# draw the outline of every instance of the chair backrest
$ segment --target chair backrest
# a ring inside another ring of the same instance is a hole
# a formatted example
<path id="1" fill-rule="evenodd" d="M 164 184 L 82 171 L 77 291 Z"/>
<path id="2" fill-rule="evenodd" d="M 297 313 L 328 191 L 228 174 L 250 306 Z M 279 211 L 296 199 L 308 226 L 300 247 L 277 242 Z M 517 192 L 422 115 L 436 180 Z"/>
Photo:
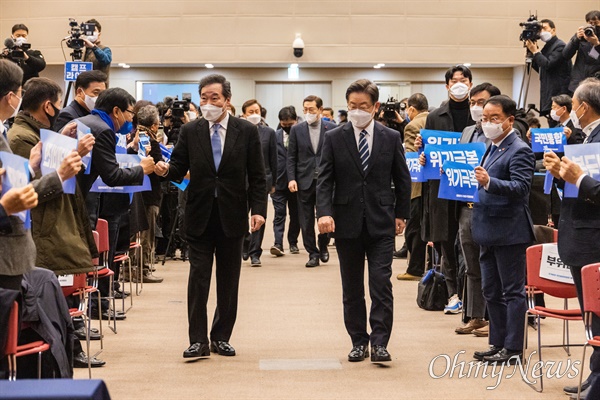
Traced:
<path id="1" fill-rule="evenodd" d="M 18 320 L 19 310 L 18 302 L 14 301 L 10 312 L 8 324 L 8 333 L 4 353 L 7 355 L 12 355 L 17 353 L 17 347 L 19 328 Z"/>
<path id="2" fill-rule="evenodd" d="M 584 311 L 589 311 L 594 313 L 598 316 L 600 316 L 600 263 L 596 263 L 594 264 L 590 264 L 584 267 L 581 272 L 582 276 L 583 301 L 584 305 Z"/>
<path id="3" fill-rule="evenodd" d="M 66 297 L 73 294 L 74 293 L 81 289 L 86 287 L 87 281 L 87 274 L 83 273 L 81 274 L 76 274 L 74 275 L 73 284 L 72 286 L 61 286 L 62 291 L 64 296 Z"/>
<path id="4" fill-rule="evenodd" d="M 100 253 L 100 241 L 99 234 L 97 231 L 93 231 L 93 235 L 95 243 L 96 246 Z M 93 258 L 92 261 L 94 266 L 98 266 L 99 264 L 99 258 L 97 257 L 98 258 Z"/>
<path id="5" fill-rule="evenodd" d="M 99 235 L 99 241 L 97 246 L 99 253 L 108 252 L 110 247 L 109 242 L 109 233 L 108 224 L 107 220 L 102 219 L 98 218 L 96 226 L 96 230 Z"/>
<path id="6" fill-rule="evenodd" d="M 535 245 L 529 247 L 526 252 L 527 262 L 527 284 L 551 296 L 565 299 L 577 297 L 577 292 L 574 284 L 559 282 L 539 277 L 542 257 L 542 251 L 543 245 Z"/>

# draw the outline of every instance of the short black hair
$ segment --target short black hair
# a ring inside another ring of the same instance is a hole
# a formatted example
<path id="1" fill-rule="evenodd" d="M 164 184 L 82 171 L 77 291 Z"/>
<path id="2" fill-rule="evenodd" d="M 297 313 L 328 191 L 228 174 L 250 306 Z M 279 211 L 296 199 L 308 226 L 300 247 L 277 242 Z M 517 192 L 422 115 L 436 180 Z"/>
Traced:
<path id="1" fill-rule="evenodd" d="M 95 26 L 98 30 L 100 33 L 102 30 L 101 24 L 95 19 L 93 18 L 87 21 L 86 20 L 86 24 L 95 24 Z"/>
<path id="2" fill-rule="evenodd" d="M 408 98 L 407 103 L 409 107 L 413 107 L 415 109 L 420 112 L 424 112 L 428 110 L 429 106 L 428 101 L 425 95 L 421 93 L 415 93 Z"/>
<path id="3" fill-rule="evenodd" d="M 552 20 L 548 19 L 543 19 L 539 22 L 541 23 L 544 24 L 542 23 L 546 23 L 548 24 L 550 28 L 555 29 L 555 24 Z"/>
<path id="4" fill-rule="evenodd" d="M 75 91 L 79 88 L 86 89 L 90 86 L 90 84 L 94 82 L 98 82 L 107 84 L 108 77 L 104 72 L 97 70 L 92 70 L 90 71 L 86 71 L 79 74 L 75 82 Z"/>
<path id="5" fill-rule="evenodd" d="M 104 91 L 99 95 L 95 105 L 95 109 L 103 111 L 109 114 L 112 113 L 114 107 L 118 107 L 122 111 L 127 110 L 129 106 L 135 105 L 136 101 L 134 97 L 125 90 L 121 88 L 115 87 L 117 88 L 110 88 Z"/>
<path id="6" fill-rule="evenodd" d="M 341 116 L 343 116 L 347 118 L 348 114 L 347 110 L 338 110 L 338 114 Z"/>
<path id="7" fill-rule="evenodd" d="M 315 102 L 317 108 L 321 108 L 323 106 L 323 102 L 321 98 L 317 96 L 313 95 L 308 95 L 310 96 L 305 97 L 303 101 L 303 105 L 307 102 Z"/>
<path id="8" fill-rule="evenodd" d="M 483 83 L 476 86 L 471 89 L 470 94 L 471 97 L 481 92 L 486 91 L 490 94 L 491 97 L 496 96 L 501 94 L 501 93 L 500 89 L 488 82 Z"/>
<path id="9" fill-rule="evenodd" d="M 0 99 L 7 95 L 8 93 L 13 92 L 17 92 L 20 87 L 21 87 L 23 78 L 23 71 L 18 65 L 13 62 L 4 59 L 0 59 Z"/>
<path id="10" fill-rule="evenodd" d="M 348 102 L 349 96 L 352 93 L 363 93 L 368 94 L 373 104 L 377 103 L 379 99 L 379 90 L 376 84 L 371 81 L 367 79 L 360 79 L 350 84 L 350 85 L 347 89 L 345 97 Z"/>
<path id="11" fill-rule="evenodd" d="M 333 114 L 334 113 L 332 108 L 330 107 L 325 107 L 324 106 L 323 111 L 327 111 L 331 112 L 332 116 Z"/>
<path id="12" fill-rule="evenodd" d="M 551 101 L 555 103 L 559 106 L 562 107 L 566 107 L 567 112 L 570 113 L 572 109 L 572 99 L 569 95 L 565 94 L 563 94 L 556 96 L 552 96 Z"/>
<path id="13" fill-rule="evenodd" d="M 529 128 L 541 128 L 541 124 L 538 118 L 536 117 L 530 117 L 532 118 L 527 118 L 526 121 Z"/>
<path id="14" fill-rule="evenodd" d="M 37 77 L 28 80 L 24 86 L 24 91 L 22 103 L 22 109 L 26 111 L 35 111 L 45 102 L 49 100 L 53 103 L 59 100 L 60 96 L 62 93 L 62 88 L 56 83 L 49 78 L 41 77 Z"/>
<path id="15" fill-rule="evenodd" d="M 467 66 L 460 64 L 452 67 L 447 70 L 445 74 L 445 81 L 448 85 L 453 76 L 456 72 L 461 72 L 466 79 L 467 77 L 471 83 L 472 81 L 472 72 Z"/>
<path id="16" fill-rule="evenodd" d="M 504 114 L 508 116 L 515 116 L 517 108 L 515 101 L 509 97 L 505 95 L 498 95 L 490 98 L 485 102 L 484 107 L 489 104 L 496 105 L 501 107 Z"/>
<path id="17" fill-rule="evenodd" d="M 284 107 L 279 111 L 278 118 L 281 121 L 293 119 L 291 120 L 297 120 L 297 114 L 294 106 L 286 106 L 288 107 Z"/>
<path id="18" fill-rule="evenodd" d="M 600 19 L 600 11 L 596 10 L 591 10 L 593 11 L 589 11 L 585 16 L 585 18 L 586 22 L 596 18 L 596 19 Z"/>
<path id="19" fill-rule="evenodd" d="M 258 100 L 254 99 L 250 99 L 243 103 L 242 108 L 242 113 L 245 114 L 247 108 L 255 104 L 257 104 L 262 111 L 262 107 Z"/>
<path id="20" fill-rule="evenodd" d="M 18 30 L 25 30 L 28 34 L 29 32 L 28 28 L 26 25 L 22 24 L 15 24 L 12 28 L 12 34 L 13 34 Z"/>
<path id="21" fill-rule="evenodd" d="M 201 94 L 203 88 L 212 84 L 220 84 L 222 88 L 222 95 L 227 99 L 231 99 L 232 95 L 231 90 L 231 85 L 229 81 L 222 75 L 216 74 L 211 74 L 201 79 L 199 83 L 199 94 Z"/>

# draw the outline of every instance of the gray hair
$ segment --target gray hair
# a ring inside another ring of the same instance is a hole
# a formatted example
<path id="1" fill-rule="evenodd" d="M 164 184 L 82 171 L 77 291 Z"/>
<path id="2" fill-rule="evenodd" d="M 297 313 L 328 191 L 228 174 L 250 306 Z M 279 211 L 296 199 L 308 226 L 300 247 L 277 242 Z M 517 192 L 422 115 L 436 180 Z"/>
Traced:
<path id="1" fill-rule="evenodd" d="M 139 110 L 137 116 L 138 125 L 141 125 L 146 127 L 150 127 L 155 124 L 159 123 L 159 116 L 158 109 L 153 105 L 146 105 Z"/>
<path id="2" fill-rule="evenodd" d="M 587 78 L 581 82 L 575 91 L 574 96 L 580 103 L 585 102 L 593 109 L 596 114 L 600 114 L 600 80 L 593 78 Z"/>

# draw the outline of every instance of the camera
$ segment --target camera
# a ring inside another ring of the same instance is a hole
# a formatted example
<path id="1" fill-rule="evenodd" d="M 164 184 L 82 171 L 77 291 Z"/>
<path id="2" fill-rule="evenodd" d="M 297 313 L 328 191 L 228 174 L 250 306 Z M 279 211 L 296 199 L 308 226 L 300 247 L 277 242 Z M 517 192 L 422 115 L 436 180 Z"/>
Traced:
<path id="1" fill-rule="evenodd" d="M 177 118 L 183 118 L 185 114 L 185 112 L 189 111 L 189 103 L 188 101 L 184 99 L 185 100 L 175 100 L 172 105 L 171 107 L 172 113 L 172 117 Z"/>
<path id="2" fill-rule="evenodd" d="M 527 20 L 526 22 L 518 23 L 523 29 L 520 35 L 519 40 L 524 42 L 528 40 L 532 42 L 536 42 L 540 38 L 540 34 L 542 29 L 542 24 L 537 20 L 537 16 L 532 14 Z"/>
<path id="3" fill-rule="evenodd" d="M 395 121 L 396 117 L 395 113 L 398 112 L 401 116 L 406 108 L 406 104 L 398 102 L 394 97 L 389 97 L 387 101 L 381 104 L 379 112 L 381 113 L 383 110 L 383 119 L 387 121 Z"/>
<path id="4" fill-rule="evenodd" d="M 24 60 L 25 52 L 31 49 L 31 43 L 22 43 L 18 42 L 11 38 L 7 38 L 4 42 L 5 47 L 5 51 L 3 52 L 6 56 L 6 57 L 15 62 L 19 63 Z"/>
<path id="5" fill-rule="evenodd" d="M 296 38 L 293 42 L 292 47 L 294 52 L 294 56 L 298 58 L 302 57 L 305 45 L 304 42 L 301 37 L 301 34 L 296 34 Z"/>
<path id="6" fill-rule="evenodd" d="M 93 36 L 95 29 L 95 24 L 91 23 L 83 23 L 79 24 L 75 19 L 69 17 L 69 29 L 68 34 L 70 35 L 65 38 L 68 47 L 74 50 L 71 54 L 74 60 L 82 58 L 82 49 L 86 46 L 82 36 Z"/>
<path id="7" fill-rule="evenodd" d="M 579 39 L 582 41 L 586 41 L 585 37 L 592 37 L 594 36 L 598 36 L 599 34 L 598 29 L 599 28 L 593 25 L 587 25 L 587 26 L 583 28 L 584 32 L 584 36 L 586 36 Z"/>

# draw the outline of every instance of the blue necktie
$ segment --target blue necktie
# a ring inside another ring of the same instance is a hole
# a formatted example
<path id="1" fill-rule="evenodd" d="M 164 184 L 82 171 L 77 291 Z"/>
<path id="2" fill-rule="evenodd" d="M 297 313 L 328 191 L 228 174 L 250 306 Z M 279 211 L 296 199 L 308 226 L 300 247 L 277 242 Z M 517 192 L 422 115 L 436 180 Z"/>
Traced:
<path id="1" fill-rule="evenodd" d="M 366 139 L 367 132 L 363 129 L 360 133 L 359 146 L 359 154 L 361 161 L 363 171 L 366 171 L 367 167 L 368 167 L 369 153 L 368 143 Z"/>
<path id="2" fill-rule="evenodd" d="M 215 165 L 216 170 L 218 170 L 221 160 L 222 155 L 221 146 L 221 139 L 219 133 L 220 124 L 213 124 L 213 133 L 211 136 L 211 142 L 213 157 Z"/>

